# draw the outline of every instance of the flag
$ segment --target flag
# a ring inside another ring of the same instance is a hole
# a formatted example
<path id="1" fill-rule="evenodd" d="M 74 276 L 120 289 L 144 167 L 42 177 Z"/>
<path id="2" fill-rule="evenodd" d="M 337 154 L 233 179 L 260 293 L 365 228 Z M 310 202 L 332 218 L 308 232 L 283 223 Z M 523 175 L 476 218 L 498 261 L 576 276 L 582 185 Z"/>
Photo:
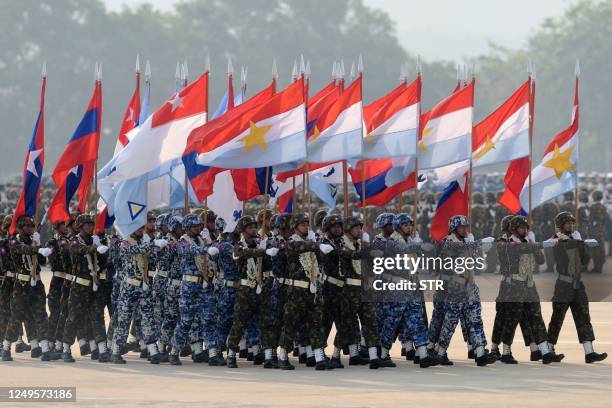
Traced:
<path id="1" fill-rule="evenodd" d="M 274 209 L 278 203 L 278 211 L 281 213 L 291 213 L 295 204 L 293 197 L 295 196 L 294 187 L 297 189 L 302 183 L 302 177 L 295 177 L 295 187 L 292 179 L 284 181 L 278 180 L 276 174 L 274 177 L 274 181 L 277 188 L 275 196 L 270 197 L 269 208 Z"/>
<path id="2" fill-rule="evenodd" d="M 472 157 L 473 167 L 485 166 L 509 161 L 529 155 L 530 149 L 529 135 L 530 115 L 530 91 L 531 79 L 529 79 L 498 108 L 485 119 L 476 125 L 473 130 L 472 141 L 473 150 Z"/>
<path id="3" fill-rule="evenodd" d="M 217 216 L 223 218 L 226 222 L 225 232 L 230 232 L 234 230 L 238 221 L 243 216 L 243 202 L 239 200 L 234 191 L 234 182 L 229 171 L 226 170 L 219 173 L 215 179 L 212 188 L 215 191 L 207 198 L 207 207 L 215 212 Z"/>
<path id="4" fill-rule="evenodd" d="M 307 162 L 312 163 L 327 163 L 342 160 L 361 157 L 362 153 L 363 124 L 362 111 L 362 77 L 361 76 L 339 95 L 336 99 L 317 119 L 313 126 L 313 134 L 308 140 L 308 155 Z"/>
<path id="5" fill-rule="evenodd" d="M 380 206 L 386 204 L 397 195 L 402 192 L 413 188 L 415 184 L 415 163 L 414 156 L 410 158 L 392 159 L 391 158 L 361 161 L 354 167 L 349 168 L 349 172 L 353 184 L 360 200 L 357 207 L 361 206 L 363 202 L 363 181 L 365 178 L 365 193 L 366 205 Z M 362 173 L 362 167 L 365 162 L 365 168 Z"/>
<path id="6" fill-rule="evenodd" d="M 529 177 L 532 181 L 531 194 L 531 208 L 535 208 L 547 201 L 576 188 L 578 184 L 578 174 L 579 120 L 579 98 L 578 94 L 579 78 L 578 73 L 579 69 L 577 64 L 576 69 L 575 92 L 570 126 L 556 135 L 547 146 L 541 163 L 535 167 L 525 182 L 520 195 L 520 202 L 523 209 L 529 209 Z"/>
<path id="7" fill-rule="evenodd" d="M 116 144 L 114 154 L 115 155 L 122 150 L 129 142 L 127 134 L 138 125 L 141 107 L 140 98 L 140 77 L 138 72 L 137 77 L 136 87 L 124 114 Z"/>
<path id="8" fill-rule="evenodd" d="M 420 132 L 418 148 L 419 169 L 430 169 L 440 167 L 460 161 L 469 159 L 471 152 L 472 118 L 473 114 L 474 88 L 475 82 L 473 81 L 462 89 L 456 91 L 438 104 L 428 112 L 422 115 L 420 119 Z"/>
<path id="9" fill-rule="evenodd" d="M 524 212 L 521 207 L 520 194 L 524 184 L 529 175 L 530 169 L 530 162 L 529 157 L 514 160 L 509 164 L 504 179 L 505 189 L 498 202 L 513 214 L 518 214 Z"/>
<path id="10" fill-rule="evenodd" d="M 315 174 L 310 173 L 309 176 L 308 183 L 309 191 L 315 194 L 319 199 L 323 201 L 330 210 L 334 208 L 336 204 L 336 199 L 338 190 L 336 185 L 328 183 L 324 180 L 323 174 L 319 173 Z"/>
<path id="11" fill-rule="evenodd" d="M 463 215 L 467 216 L 468 210 L 468 196 L 466 187 L 467 181 L 467 173 L 465 173 L 456 180 L 451 182 L 444 190 L 437 205 L 436 210 L 431 222 L 430 230 L 430 234 L 433 240 L 439 241 L 448 235 L 448 222 L 449 218 L 455 215 Z"/>
<path id="12" fill-rule="evenodd" d="M 145 122 L 127 134 L 130 143 L 98 173 L 99 182 L 109 184 L 143 175 L 165 164 L 181 157 L 184 151 L 188 136 L 192 130 L 206 123 L 207 107 L 208 71 L 194 82 L 178 91 L 149 117 Z"/>
<path id="13" fill-rule="evenodd" d="M 247 168 L 273 166 L 304 159 L 306 155 L 305 141 L 306 135 L 304 93 L 304 82 L 302 78 L 268 100 L 250 110 L 240 111 L 248 102 L 229 111 L 224 126 L 203 126 L 191 134 L 184 155 L 195 154 L 194 162 L 201 166 L 212 166 L 226 168 Z M 190 165 L 183 156 L 186 167 Z"/>
<path id="14" fill-rule="evenodd" d="M 33 133 L 25 159 L 23 171 L 23 186 L 13 216 L 11 225 L 9 231 L 11 235 L 15 233 L 16 224 L 19 217 L 26 215 L 31 217 L 35 216 L 39 204 L 40 190 L 40 183 L 43 175 L 44 159 L 44 103 L 46 84 L 46 76 L 43 76 L 40 101 L 40 107 Z"/>
<path id="15" fill-rule="evenodd" d="M 409 86 L 401 85 L 387 95 L 362 109 L 366 128 L 363 147 L 363 158 L 371 159 L 412 156 L 416 154 L 417 135 L 420 111 L 419 107 L 421 90 L 421 80 L 419 75 L 416 80 Z"/>
<path id="16" fill-rule="evenodd" d="M 86 112 L 59 159 L 52 176 L 58 190 L 52 201 L 48 211 L 48 216 L 51 222 L 68 221 L 70 216 L 70 201 L 75 194 L 79 197 L 78 209 L 82 214 L 85 210 L 98 156 L 98 150 L 100 138 L 100 130 L 102 111 L 102 84 L 96 80 L 95 88 Z"/>
<path id="17" fill-rule="evenodd" d="M 244 201 L 254 198 L 261 195 L 268 194 L 274 197 L 276 188 L 274 185 L 272 169 L 271 167 L 265 167 L 261 168 L 239 169 L 231 169 L 230 172 L 232 176 L 235 193 L 239 200 Z M 267 174 L 267 183 L 266 180 L 266 172 Z M 268 189 L 266 190 L 266 184 Z"/>

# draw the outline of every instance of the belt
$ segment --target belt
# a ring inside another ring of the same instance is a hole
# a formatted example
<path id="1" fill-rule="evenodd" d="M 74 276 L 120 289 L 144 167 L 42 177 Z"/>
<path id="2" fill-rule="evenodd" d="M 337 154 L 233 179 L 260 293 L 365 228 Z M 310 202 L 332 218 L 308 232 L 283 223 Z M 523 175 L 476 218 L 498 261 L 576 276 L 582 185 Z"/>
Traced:
<path id="1" fill-rule="evenodd" d="M 138 279 L 132 278 L 127 278 L 126 277 L 125 282 L 131 285 L 136 287 L 140 287 L 142 283 L 142 281 Z"/>
<path id="2" fill-rule="evenodd" d="M 241 286 L 245 286 L 251 288 L 255 288 L 256 284 L 256 282 L 255 281 L 251 281 L 247 279 L 240 279 L 240 284 Z"/>
<path id="3" fill-rule="evenodd" d="M 175 286 L 179 286 L 181 284 L 181 280 L 179 279 L 172 279 L 171 282 L 172 285 Z"/>
<path id="4" fill-rule="evenodd" d="M 346 278 L 345 282 L 347 285 L 356 286 L 361 286 L 362 281 L 359 279 L 350 278 Z"/>
<path id="5" fill-rule="evenodd" d="M 66 274 L 64 272 L 58 271 L 54 271 L 53 274 L 54 277 L 63 278 L 65 278 Z"/>
<path id="6" fill-rule="evenodd" d="M 343 280 L 334 278 L 335 277 L 327 276 L 326 279 L 326 281 L 330 283 L 339 287 L 343 287 L 345 284 L 345 282 Z"/>
<path id="7" fill-rule="evenodd" d="M 169 271 L 162 270 L 158 270 L 156 274 L 156 276 L 167 277 L 168 277 L 169 273 Z"/>
<path id="8" fill-rule="evenodd" d="M 285 278 L 284 277 L 283 283 L 288 286 L 293 286 L 293 279 Z"/>
<path id="9" fill-rule="evenodd" d="M 64 278 L 69 281 L 73 281 L 74 279 L 74 275 L 66 273 L 65 272 L 65 276 Z"/>
<path id="10" fill-rule="evenodd" d="M 225 280 L 225 286 L 227 287 L 234 288 L 238 288 L 240 285 L 241 281 L 237 280 Z"/>
<path id="11" fill-rule="evenodd" d="M 76 279 L 76 283 L 77 283 L 84 286 L 89 286 L 92 280 L 78 277 Z"/>
<path id="12" fill-rule="evenodd" d="M 191 275 L 183 275 L 182 280 L 185 281 L 197 283 L 201 283 L 202 282 L 202 278 L 201 276 Z"/>
<path id="13" fill-rule="evenodd" d="M 285 282 L 285 278 L 277 278 L 277 280 L 279 284 L 283 284 Z"/>
<path id="14" fill-rule="evenodd" d="M 18 279 L 25 282 L 30 280 L 30 275 L 22 274 L 18 273 L 17 276 Z"/>
<path id="15" fill-rule="evenodd" d="M 297 280 L 293 280 L 292 285 L 292 286 L 301 288 L 305 289 L 309 288 L 310 284 L 309 282 L 305 281 Z"/>
<path id="16" fill-rule="evenodd" d="M 5 277 L 9 277 L 14 278 L 16 275 L 16 273 L 14 272 L 7 271 L 5 275 Z"/>
<path id="17" fill-rule="evenodd" d="M 574 283 L 574 281 L 578 281 L 580 280 L 576 280 L 570 276 L 561 274 L 557 274 L 557 279 L 567 283 Z"/>
<path id="18" fill-rule="evenodd" d="M 273 271 L 265 271 L 264 273 L 263 271 L 262 278 L 265 279 L 271 277 L 273 277 L 274 276 L 272 272 Z"/>
<path id="19" fill-rule="evenodd" d="M 107 274 L 104 272 L 98 274 L 98 278 L 101 279 L 106 280 L 107 278 Z"/>

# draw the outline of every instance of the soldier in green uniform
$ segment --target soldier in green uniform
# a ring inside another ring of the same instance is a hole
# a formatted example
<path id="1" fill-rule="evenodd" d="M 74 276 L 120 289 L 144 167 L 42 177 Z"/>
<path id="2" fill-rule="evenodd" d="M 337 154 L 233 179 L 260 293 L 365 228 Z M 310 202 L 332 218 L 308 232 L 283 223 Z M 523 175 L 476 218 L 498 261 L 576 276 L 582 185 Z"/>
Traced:
<path id="1" fill-rule="evenodd" d="M 602 201 L 603 201 L 603 193 L 597 190 L 592 193 L 593 202 L 590 206 L 589 210 L 590 214 L 589 237 L 597 240 L 601 244 L 590 249 L 593 261 L 593 268 L 591 272 L 596 273 L 602 273 L 604 263 L 606 258 L 604 241 L 606 241 L 606 227 L 609 222 L 609 216 L 606 208 Z"/>

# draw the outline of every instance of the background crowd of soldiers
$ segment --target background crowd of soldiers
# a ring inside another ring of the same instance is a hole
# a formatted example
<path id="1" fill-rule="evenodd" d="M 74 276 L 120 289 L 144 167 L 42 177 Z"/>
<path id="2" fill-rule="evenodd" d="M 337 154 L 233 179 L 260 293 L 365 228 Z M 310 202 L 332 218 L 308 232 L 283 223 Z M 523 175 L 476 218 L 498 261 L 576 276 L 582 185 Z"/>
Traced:
<path id="1" fill-rule="evenodd" d="M 293 352 L 299 362 L 319 370 L 342 368 L 341 353 L 349 354 L 349 365 L 369 364 L 370 368 L 395 367 L 388 351 L 398 338 L 402 344 L 402 355 L 423 367 L 452 364 L 446 353 L 456 326 L 460 323 L 470 356 L 480 367 L 499 360 L 514 365 L 510 346 L 518 324 L 533 359 L 548 363 L 562 361 L 553 349 L 566 311 L 571 308 L 587 362 L 601 361 L 607 356 L 593 351 L 594 336 L 588 312 L 588 298 L 576 271 L 601 273 L 606 257 L 605 242 L 611 240 L 609 207 L 604 195 L 612 198 L 612 189 L 601 191 L 599 184 L 589 185 L 578 192 L 579 231 L 573 232 L 574 197 L 571 192 L 534 210 L 530 225 L 526 218 L 510 216 L 497 202 L 498 194 L 474 192 L 471 221 L 459 215 L 449 219 L 449 236 L 435 250 L 452 258 L 486 251 L 493 241 L 525 244 L 529 249 L 519 253 L 532 258 L 513 264 L 506 248 L 488 253 L 487 271 L 503 274 L 491 348 L 486 349 L 477 284 L 466 274 L 462 277 L 440 275 L 454 290 L 438 293 L 429 321 L 422 296 L 399 302 L 372 303 L 362 300 L 362 261 L 373 247 L 393 247 L 395 251 L 417 255 L 428 251 L 429 227 L 439 193 L 422 192 L 416 223 L 411 216 L 410 195 L 384 209 L 370 210 L 373 238 L 364 230 L 358 209 L 345 219 L 337 213 L 320 210 L 307 214 L 273 214 L 270 210 L 256 212 L 257 202 L 248 203 L 244 212 L 257 215 L 241 217 L 235 231 L 225 231 L 226 222 L 209 210 L 194 210 L 185 216 L 178 213 L 149 214 L 147 224 L 124 240 L 111 232 L 95 235 L 93 215 L 75 215 L 67 222 L 37 225 L 29 216 L 17 219 L 17 234 L 8 235 L 12 215 L 3 215 L 0 242 L 0 331 L 3 361 L 12 361 L 11 352 L 29 351 L 33 358 L 74 362 L 72 347 L 76 341 L 81 355 L 103 362 L 124 364 L 123 354 L 134 350 L 154 364 L 167 362 L 180 366 L 180 356 L 213 366 L 237 367 L 237 358 L 243 358 L 268 368 L 294 369 L 287 355 Z M 568 276 L 555 291 L 553 317 L 546 331 L 539 307 L 539 298 L 530 277 L 542 266 Z M 519 283 L 527 286 L 517 291 L 527 298 L 503 300 L 507 286 Z M 3 188 L 1 205 L 8 210 L 14 198 L 13 189 Z M 47 265 L 53 274 L 47 289 L 39 277 L 42 265 Z M 332 327 L 337 328 L 332 356 L 324 355 Z M 576 268 L 568 268 L 569 258 L 578 260 Z M 26 334 L 30 344 L 21 339 Z"/>

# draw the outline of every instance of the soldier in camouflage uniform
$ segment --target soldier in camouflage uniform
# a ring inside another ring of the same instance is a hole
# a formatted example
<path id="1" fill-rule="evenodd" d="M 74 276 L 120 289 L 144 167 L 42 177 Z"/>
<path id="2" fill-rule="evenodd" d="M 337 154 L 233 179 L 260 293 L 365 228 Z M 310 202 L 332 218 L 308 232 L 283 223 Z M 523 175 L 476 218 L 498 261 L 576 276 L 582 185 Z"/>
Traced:
<path id="1" fill-rule="evenodd" d="M 154 293 L 155 303 L 154 312 L 156 328 L 159 337 L 161 333 L 161 325 L 164 319 L 165 313 L 165 302 L 166 288 L 168 284 L 170 270 L 173 258 L 171 253 L 171 249 L 167 246 L 158 250 L 156 256 L 156 270 L 152 279 L 153 283 L 152 288 Z M 155 224 L 158 239 L 165 239 L 168 232 L 167 221 L 171 214 L 164 213 L 157 216 Z M 158 347 L 162 359 L 167 359 L 167 354 L 165 349 L 166 343 L 159 342 Z"/>
<path id="2" fill-rule="evenodd" d="M 324 219 L 328 214 L 327 210 L 323 209 L 319 209 L 314 215 L 313 220 L 315 233 L 318 239 L 322 237 L 325 233 L 323 229 L 323 221 Z"/>
<path id="3" fill-rule="evenodd" d="M 595 240 L 589 240 L 583 241 L 579 233 L 574 228 L 576 220 L 572 214 L 567 212 L 560 212 L 555 218 L 555 224 L 558 232 L 552 238 L 558 242 L 554 249 L 556 268 L 558 275 L 552 300 L 553 306 L 553 313 L 548 328 L 548 341 L 552 346 L 556 345 L 568 308 L 571 309 L 579 341 L 584 347 L 586 364 L 604 360 L 607 356 L 606 353 L 596 353 L 593 348 L 594 333 L 590 318 L 588 297 L 583 283 L 581 279 L 581 267 L 584 263 L 586 258 L 586 246 L 598 245 Z"/>
<path id="4" fill-rule="evenodd" d="M 235 316 L 229 334 L 227 342 L 228 346 L 228 368 L 237 368 L 236 359 L 236 354 L 239 350 L 239 343 L 250 320 L 255 319 L 260 332 L 265 354 L 265 368 L 278 368 L 278 364 L 273 355 L 272 350 L 275 345 L 274 339 L 272 337 L 273 333 L 265 333 L 267 327 L 266 316 L 267 310 L 263 310 L 260 295 L 262 291 L 262 277 L 259 271 L 271 270 L 272 266 L 270 257 L 277 256 L 278 248 L 268 248 L 268 242 L 266 238 L 261 239 L 257 234 L 257 222 L 250 216 L 245 216 L 240 219 L 236 228 L 241 234 L 241 240 L 234 245 L 233 256 L 236 261 L 238 274 L 240 278 L 240 286 L 235 302 Z"/>
<path id="5" fill-rule="evenodd" d="M 154 256 L 152 252 L 154 245 L 159 248 L 163 248 L 167 245 L 167 241 L 157 239 L 152 243 L 149 235 L 144 230 L 142 226 L 119 244 L 122 261 L 122 280 L 116 309 L 117 319 L 117 324 L 113 334 L 113 340 L 111 362 L 115 364 L 126 364 L 121 355 L 121 350 L 127 341 L 130 322 L 134 315 L 135 310 L 139 310 L 142 321 L 142 333 L 151 364 L 159 364 L 162 358 L 157 348 L 157 333 L 155 329 L 154 314 L 154 294 L 151 287 L 152 283 L 149 273 L 149 255 Z"/>
<path id="6" fill-rule="evenodd" d="M 100 362 L 107 362 L 111 359 L 107 347 L 107 342 L 103 310 L 100 302 L 96 302 L 96 293 L 99 289 L 100 283 L 98 275 L 100 268 L 98 256 L 108 252 L 108 247 L 101 243 L 99 237 L 93 235 L 94 219 L 89 215 L 83 214 L 78 216 L 75 227 L 80 233 L 71 239 L 68 250 L 70 255 L 71 273 L 75 278 L 72 284 L 67 306 L 68 312 L 63 332 L 63 352 L 62 357 L 65 362 L 74 362 L 70 349 L 75 339 L 78 335 L 79 346 L 83 348 L 87 343 L 86 334 L 90 327 L 95 338 L 89 346 L 94 358 L 93 351 L 99 348 L 97 357 Z"/>
<path id="7" fill-rule="evenodd" d="M 603 192 L 595 190 L 592 194 L 593 203 L 590 206 L 590 227 L 589 225 L 590 238 L 596 239 L 601 244 L 590 249 L 593 261 L 593 268 L 591 272 L 596 273 L 602 273 L 604 263 L 606 256 L 605 252 L 606 228 L 609 222 L 609 216 L 606 208 L 602 201 L 603 199 Z"/>
<path id="8" fill-rule="evenodd" d="M 538 222 L 539 227 L 538 228 L 540 234 L 539 237 L 536 231 L 536 237 L 539 241 L 547 239 L 555 234 L 554 216 L 559 212 L 558 206 L 553 202 L 550 201 L 543 204 L 541 208 L 541 219 L 537 221 L 534 216 L 534 223 Z M 544 252 L 547 268 L 547 272 L 554 272 L 554 262 L 553 247 L 548 247 L 544 248 Z"/>
<path id="9" fill-rule="evenodd" d="M 500 257 L 507 266 L 507 274 L 504 278 L 508 286 L 508 295 L 502 340 L 504 345 L 501 361 L 507 364 L 518 364 L 512 355 L 511 346 L 516 328 L 521 320 L 525 320 L 531 336 L 531 341 L 535 342 L 542 355 L 542 363 L 560 362 L 564 356 L 555 354 L 547 345 L 546 328 L 542 316 L 539 296 L 533 278 L 535 267 L 544 263 L 544 257 L 541 251 L 542 246 L 553 247 L 555 242 L 548 240 L 541 244 L 535 242 L 535 235 L 529 231 L 529 225 L 526 218 L 521 216 L 515 216 L 510 220 L 509 227 L 510 235 L 506 241 L 499 241 L 499 247 Z"/>
<path id="10" fill-rule="evenodd" d="M 31 352 L 31 358 L 41 357 L 42 361 L 51 361 L 51 355 L 47 338 L 48 320 L 46 309 L 46 295 L 45 288 L 40 278 L 40 266 L 46 263 L 45 257 L 51 254 L 51 250 L 47 248 L 40 248 L 40 235 L 35 230 L 34 222 L 31 217 L 22 216 L 16 221 L 20 230 L 16 237 L 9 239 L 9 249 L 15 269 L 16 275 L 10 303 L 10 315 L 4 335 L 2 361 L 12 361 L 11 352 L 11 343 L 16 341 L 23 323 L 27 321 L 30 315 L 33 320 L 33 330 L 35 334 L 30 336 Z"/>

